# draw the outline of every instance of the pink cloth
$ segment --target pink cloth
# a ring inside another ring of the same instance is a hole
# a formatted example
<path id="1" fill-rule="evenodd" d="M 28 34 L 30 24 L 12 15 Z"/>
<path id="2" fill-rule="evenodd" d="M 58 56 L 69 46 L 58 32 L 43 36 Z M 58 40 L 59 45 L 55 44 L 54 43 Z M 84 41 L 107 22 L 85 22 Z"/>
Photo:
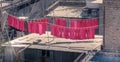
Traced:
<path id="1" fill-rule="evenodd" d="M 28 22 L 28 32 L 31 33 L 32 33 L 32 24 L 31 23 L 33 22 Z"/>
<path id="2" fill-rule="evenodd" d="M 69 30 L 70 32 L 69 28 L 65 27 L 63 29 L 63 34 L 64 32 L 63 37 L 67 39 L 69 38 Z"/>
<path id="3" fill-rule="evenodd" d="M 70 39 L 75 39 L 75 29 L 74 28 L 70 28 L 69 30 L 70 34 Z"/>
<path id="4" fill-rule="evenodd" d="M 43 30 L 42 23 L 39 22 L 37 23 L 38 27 L 38 32 L 40 35 L 43 34 Z"/>
<path id="5" fill-rule="evenodd" d="M 24 31 L 25 30 L 24 26 L 24 22 L 25 21 L 21 20 L 19 22 L 19 30 Z"/>

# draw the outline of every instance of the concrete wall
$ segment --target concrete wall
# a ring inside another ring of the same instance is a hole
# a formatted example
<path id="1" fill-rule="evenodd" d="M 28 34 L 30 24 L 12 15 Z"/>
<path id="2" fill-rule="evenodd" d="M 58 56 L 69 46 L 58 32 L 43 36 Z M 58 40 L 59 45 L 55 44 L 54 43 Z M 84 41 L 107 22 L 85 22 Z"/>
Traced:
<path id="1" fill-rule="evenodd" d="M 114 52 L 120 51 L 120 0 L 104 0 L 105 10 L 105 40 L 104 44 L 105 42 L 104 46 L 105 44 L 105 49 L 112 51 L 116 51 Z"/>

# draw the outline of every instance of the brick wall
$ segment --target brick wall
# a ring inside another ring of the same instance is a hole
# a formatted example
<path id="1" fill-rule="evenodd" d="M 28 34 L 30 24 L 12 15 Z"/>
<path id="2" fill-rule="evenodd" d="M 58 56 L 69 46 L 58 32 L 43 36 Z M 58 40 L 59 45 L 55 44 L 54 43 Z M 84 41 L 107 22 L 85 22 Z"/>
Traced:
<path id="1" fill-rule="evenodd" d="M 104 0 L 105 12 L 105 40 L 104 44 L 105 42 L 104 46 L 105 44 L 105 49 L 107 49 L 113 51 L 120 51 L 120 0 Z"/>

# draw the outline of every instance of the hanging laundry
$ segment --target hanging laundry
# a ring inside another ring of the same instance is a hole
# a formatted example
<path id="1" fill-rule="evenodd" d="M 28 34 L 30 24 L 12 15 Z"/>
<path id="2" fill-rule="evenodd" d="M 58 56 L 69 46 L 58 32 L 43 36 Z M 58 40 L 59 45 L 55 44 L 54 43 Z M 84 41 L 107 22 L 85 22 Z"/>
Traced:
<path id="1" fill-rule="evenodd" d="M 56 18 L 55 21 L 56 26 L 57 25 L 66 26 L 66 20 L 62 18 Z"/>
<path id="2" fill-rule="evenodd" d="M 40 33 L 40 35 L 44 33 L 42 23 L 38 22 L 37 21 L 37 25 L 38 31 L 37 29 L 38 33 L 39 35 Z"/>
<path id="3" fill-rule="evenodd" d="M 70 34 L 70 39 L 75 39 L 75 29 L 74 28 L 70 28 L 69 30 Z"/>
<path id="4" fill-rule="evenodd" d="M 67 39 L 69 38 L 69 33 L 70 29 L 66 27 L 63 27 L 63 37 Z"/>
<path id="5" fill-rule="evenodd" d="M 14 21 L 13 26 L 16 30 L 18 28 L 19 29 L 18 25 L 19 25 L 18 23 L 18 19 L 16 18 L 14 18 Z"/>
<path id="6" fill-rule="evenodd" d="M 77 22 L 79 21 L 75 20 L 70 20 L 71 25 L 69 26 L 76 28 L 77 28 L 77 24 L 78 26 Z"/>
<path id="7" fill-rule="evenodd" d="M 19 30 L 24 31 L 25 30 L 24 25 L 24 21 L 23 20 L 19 20 Z"/>
<path id="8" fill-rule="evenodd" d="M 43 18 L 42 20 L 41 18 L 41 21 L 43 29 L 43 33 L 45 33 L 46 29 L 47 31 L 48 25 L 48 19 L 47 18 Z"/>
<path id="9" fill-rule="evenodd" d="M 32 33 L 32 22 L 28 22 L 28 32 L 31 33 Z"/>
<path id="10" fill-rule="evenodd" d="M 56 25 L 52 25 L 52 33 L 55 37 L 56 36 L 58 35 L 57 26 Z"/>

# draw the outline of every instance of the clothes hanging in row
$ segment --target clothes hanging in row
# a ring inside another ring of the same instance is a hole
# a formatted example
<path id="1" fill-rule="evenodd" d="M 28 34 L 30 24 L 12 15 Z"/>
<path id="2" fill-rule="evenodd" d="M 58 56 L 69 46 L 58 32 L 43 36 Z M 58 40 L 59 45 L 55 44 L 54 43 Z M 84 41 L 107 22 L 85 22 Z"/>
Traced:
<path id="1" fill-rule="evenodd" d="M 87 39 L 93 39 L 95 34 L 95 29 L 94 28 L 90 28 L 86 30 L 87 29 L 82 28 L 84 29 L 71 28 L 73 27 L 70 28 L 66 27 L 63 26 L 63 27 L 55 25 L 51 25 L 51 35 L 53 35 L 60 38 L 72 39 L 75 40 L 80 39 L 78 40 Z"/>
<path id="2" fill-rule="evenodd" d="M 57 37 L 69 39 L 74 39 L 75 40 L 80 39 L 78 40 L 87 39 L 93 39 L 95 34 L 95 29 L 99 28 L 98 27 L 98 20 L 96 19 L 90 19 L 76 20 L 70 20 L 70 27 L 68 27 L 70 28 L 66 27 L 66 20 L 58 18 L 54 20 L 56 21 L 55 22 L 52 26 L 51 24 L 51 34 Z"/>
<path id="3" fill-rule="evenodd" d="M 75 39 L 73 40 L 80 39 L 78 40 L 87 39 L 93 39 L 95 34 L 95 29 L 99 28 L 98 27 L 98 19 L 96 18 L 88 19 L 74 20 L 70 20 L 70 24 L 69 27 L 65 27 L 67 26 L 66 20 L 62 18 L 57 18 L 54 20 L 54 24 L 50 24 L 51 31 L 51 35 L 53 35 L 57 37 L 69 39 Z M 28 32 L 31 33 L 36 33 L 40 34 L 40 35 L 45 33 L 48 27 L 48 19 L 46 18 L 41 18 L 43 19 L 29 21 L 27 22 L 28 26 Z M 21 20 L 9 15 L 8 16 L 8 25 L 12 27 L 20 30 L 23 31 L 25 30 L 24 20 Z"/>
<path id="4" fill-rule="evenodd" d="M 8 25 L 16 29 L 23 31 L 25 30 L 24 25 L 24 21 L 16 18 L 10 15 L 8 15 Z"/>
<path id="5" fill-rule="evenodd" d="M 61 27 L 56 27 L 59 26 L 66 26 L 66 20 L 62 18 L 57 18 L 54 20 L 54 24 L 58 26 L 56 26 L 52 25 L 51 28 L 51 34 L 56 36 L 59 37 L 63 38 L 63 28 Z M 54 32 L 54 30 L 55 30 L 55 31 Z M 54 33 L 55 32 L 57 33 Z"/>
<path id="6" fill-rule="evenodd" d="M 41 35 L 42 34 L 44 34 L 47 29 L 48 23 L 48 19 L 44 18 L 44 19 L 37 20 L 33 20 L 30 22 L 29 20 L 28 25 L 28 32 L 33 33 L 37 33 Z"/>

